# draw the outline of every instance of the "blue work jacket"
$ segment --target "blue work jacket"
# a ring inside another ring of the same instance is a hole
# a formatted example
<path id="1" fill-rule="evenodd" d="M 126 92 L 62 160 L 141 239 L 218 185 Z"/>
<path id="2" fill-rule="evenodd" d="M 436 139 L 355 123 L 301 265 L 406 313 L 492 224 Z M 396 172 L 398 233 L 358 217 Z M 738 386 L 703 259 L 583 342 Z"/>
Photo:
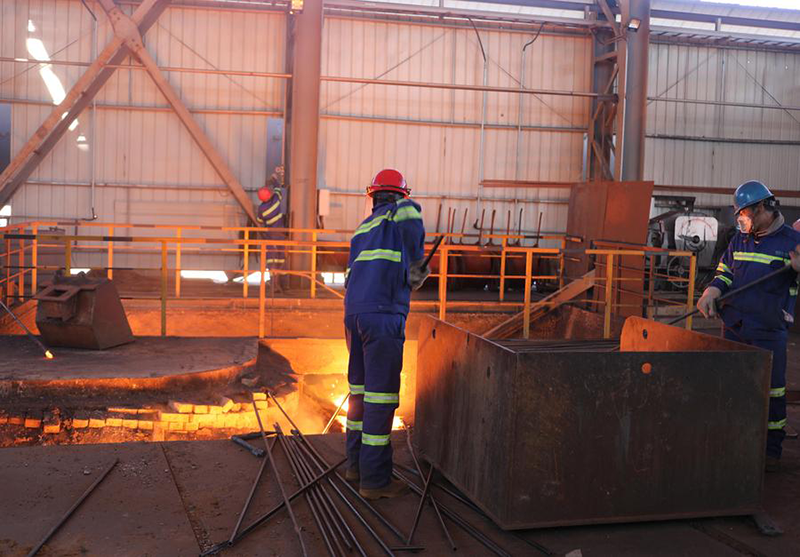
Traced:
<path id="1" fill-rule="evenodd" d="M 792 271 L 788 271 L 726 300 L 720 311 L 721 316 L 727 327 L 741 327 L 743 333 L 749 338 L 770 337 L 776 332 L 783 332 L 792 324 L 798 288 L 798 274 Z M 739 232 L 733 237 L 717 268 L 716 276 L 710 285 L 720 289 L 724 295 L 729 290 L 738 288 L 790 263 L 789 253 L 800 243 L 800 234 L 789 226 L 784 225 L 771 233 L 760 237 Z"/>
<path id="2" fill-rule="evenodd" d="M 409 199 L 403 199 L 397 202 L 382 203 L 374 207 L 372 214 L 357 228 L 351 240 L 348 267 L 346 277 L 345 314 L 376 313 L 390 313 L 408 315 L 411 289 L 408 280 L 409 265 L 423 259 L 425 233 L 420 206 Z"/>

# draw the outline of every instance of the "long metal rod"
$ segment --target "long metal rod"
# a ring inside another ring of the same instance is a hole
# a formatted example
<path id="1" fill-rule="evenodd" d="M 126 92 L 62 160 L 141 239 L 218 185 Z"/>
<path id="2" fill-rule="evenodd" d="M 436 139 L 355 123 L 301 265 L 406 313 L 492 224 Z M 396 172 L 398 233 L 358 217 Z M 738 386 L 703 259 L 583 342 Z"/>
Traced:
<path id="1" fill-rule="evenodd" d="M 51 351 L 36 337 L 2 300 L 0 300 L 0 305 L 23 329 L 26 333 L 28 337 L 32 339 L 41 349 L 44 353 L 46 358 L 53 359 L 53 355 Z"/>
<path id="2" fill-rule="evenodd" d="M 39 543 L 28 553 L 27 557 L 33 557 L 52 536 L 69 518 L 73 513 L 105 478 L 117 464 L 120 459 L 116 458 L 88 488 L 72 506 L 62 517 L 57 524 L 53 526 Z"/>
<path id="3" fill-rule="evenodd" d="M 405 538 L 398 528 L 390 522 L 380 513 L 347 482 L 337 473 L 336 475 L 341 481 L 344 486 L 363 504 L 367 507 L 374 516 L 380 520 L 382 524 L 392 531 L 401 543 L 405 543 Z M 318 461 L 316 466 L 326 465 L 326 461 L 301 432 L 298 427 L 269 390 L 267 394 L 291 424 L 295 433 L 305 442 L 307 447 Z"/>
<path id="4" fill-rule="evenodd" d="M 353 546 L 351 540 L 355 541 L 355 537 L 348 527 L 344 519 L 328 493 L 324 488 L 324 484 L 320 484 L 315 489 L 322 510 L 328 518 L 328 522 L 334 527 L 336 531 L 330 528 L 334 540 L 340 553 L 344 554 L 345 552 L 339 540 L 347 547 L 348 551 L 352 550 Z M 300 475 L 306 479 L 314 475 L 309 464 L 300 452 L 296 445 L 296 440 L 284 437 L 284 445 L 293 456 L 297 464 Z"/>
<path id="5" fill-rule="evenodd" d="M 193 108 L 188 111 L 193 114 L 213 114 L 282 117 L 284 113 L 280 110 L 276 109 L 272 110 L 255 110 L 239 109 L 217 108 Z M 95 105 L 98 110 L 123 111 L 143 112 L 160 113 L 165 112 L 170 113 L 174 111 L 171 107 L 163 106 L 125 105 L 103 103 Z M 41 101 L 28 99 L 2 97 L 0 101 L 5 104 L 13 104 L 52 107 L 52 102 Z"/>
<path id="6" fill-rule="evenodd" d="M 298 436 L 302 443 L 298 444 L 319 470 L 326 464 L 325 460 L 296 426 L 291 418 L 273 396 L 268 392 L 269 396 L 275 403 L 294 428 L 292 433 Z M 335 483 L 329 477 L 328 482 L 338 494 L 341 499 L 351 510 L 362 524 L 381 547 L 388 556 L 392 557 L 394 553 L 373 528 L 369 524 L 362 515 L 344 495 Z M 400 531 L 385 518 L 345 480 L 337 473 L 336 476 L 345 487 L 349 490 L 352 495 L 371 511 L 371 513 L 375 516 L 403 542 L 405 541 Z"/>
<path id="7" fill-rule="evenodd" d="M 323 523 L 323 519 L 321 519 L 322 511 L 316 492 L 319 488 L 319 484 L 305 493 L 304 495 L 327 549 L 331 557 L 337 557 L 337 554 L 332 545 L 328 533 L 330 526 L 326 516 Z M 305 479 L 301 474 L 293 456 L 286 446 L 286 442 L 283 433 L 279 430 L 278 437 L 281 448 L 285 454 L 292 470 L 299 483 Z M 277 430 L 279 424 L 275 424 Z M 343 549 L 340 554 L 344 553 Z"/>
<path id="8" fill-rule="evenodd" d="M 459 84 L 438 83 L 433 82 L 387 80 L 379 79 L 333 76 L 320 76 L 321 81 L 344 83 L 353 83 L 379 85 L 456 90 L 502 93 L 525 94 L 551 96 L 560 96 L 594 98 L 600 98 L 604 100 L 613 100 L 616 95 L 606 95 L 598 93 L 579 91 L 535 89 Z"/>
<path id="9" fill-rule="evenodd" d="M 247 498 L 244 504 L 232 533 L 229 539 L 228 543 L 232 545 L 239 532 L 242 523 L 247 511 L 248 510 L 257 487 L 263 475 L 264 470 L 269 459 L 265 458 L 262 461 Z M 273 439 L 272 444 L 268 450 L 271 451 L 275 444 L 275 439 Z M 247 443 L 243 440 L 241 440 L 242 443 Z"/>
<path id="10" fill-rule="evenodd" d="M 716 301 L 718 303 L 726 300 L 739 294 L 744 291 L 793 269 L 791 265 L 786 265 L 784 267 L 771 272 L 749 283 L 730 291 L 719 297 Z M 694 309 L 694 310 L 672 320 L 666 323 L 670 325 L 673 325 L 698 313 L 699 313 L 699 309 Z"/>
<path id="11" fill-rule="evenodd" d="M 335 420 L 341 411 L 344 404 L 349 400 L 350 394 L 349 392 L 344 398 L 335 411 L 326 425 L 321 434 L 327 434 Z"/>
<path id="12" fill-rule="evenodd" d="M 753 103 L 749 103 L 725 101 L 717 101 L 697 99 L 681 98 L 670 98 L 657 96 L 659 97 L 648 97 L 647 100 L 652 102 L 653 101 L 673 103 L 707 105 L 711 106 L 730 107 L 735 107 L 757 109 L 770 109 L 788 111 L 800 111 L 800 106 L 772 105 Z"/>
<path id="13" fill-rule="evenodd" d="M 456 551 L 457 547 L 452 538 L 448 528 L 445 524 L 438 505 L 432 493 L 429 493 L 429 498 L 438 520 L 452 550 L 452 551 Z M 419 477 L 422 478 L 423 476 L 421 467 L 413 448 L 411 441 L 411 437 L 409 433 L 406 434 L 407 445 Z M 430 473 L 425 488 L 427 489 L 431 481 Z M 411 538 L 409 538 L 408 545 L 411 545 Z M 431 473 L 434 467 L 431 465 Z M 424 501 L 424 496 L 421 500 Z"/>
<path id="14" fill-rule="evenodd" d="M 261 420 L 260 413 L 256 412 L 258 424 L 269 460 L 284 502 L 293 524 L 295 532 L 299 540 L 304 557 L 308 556 L 307 550 L 300 526 L 292 508 L 290 500 L 287 495 L 279 474 L 279 472 L 272 453 L 268 444 L 267 437 Z M 254 393 L 250 393 L 254 407 L 257 407 Z"/>
<path id="15" fill-rule="evenodd" d="M 441 511 L 446 516 L 483 545 L 493 553 L 502 557 L 513 557 L 506 551 L 478 530 L 471 525 L 459 515 L 444 505 L 440 504 Z M 392 472 L 397 478 L 405 482 L 413 491 L 419 495 L 423 494 L 423 490 L 410 480 L 396 470 Z"/>
<path id="16" fill-rule="evenodd" d="M 368 532 L 376 541 L 388 556 L 393 557 L 394 553 L 393 551 L 367 521 L 364 517 L 345 496 L 334 482 L 329 478 L 329 483 L 339 496 L 342 501 L 346 504 Z M 315 465 L 318 469 L 325 462 L 319 455 L 316 450 L 304 436 L 297 430 L 293 430 L 293 434 L 297 435 L 301 441 L 298 446 Z M 337 477 L 343 485 L 350 489 L 351 493 L 376 515 L 380 518 L 382 518 L 369 503 L 358 494 L 358 491 L 354 489 L 342 478 L 337 473 Z"/>
<path id="17" fill-rule="evenodd" d="M 232 546 L 251 533 L 259 526 L 267 521 L 285 507 L 286 503 L 283 501 L 267 512 L 255 519 L 252 523 L 242 530 L 232 543 L 225 541 L 214 546 L 203 552 L 201 555 L 203 557 L 217 553 L 222 550 Z M 343 458 L 323 471 L 310 482 L 306 484 L 289 496 L 289 500 L 291 501 L 298 497 L 333 472 L 340 466 L 345 463 L 347 459 Z"/>
<path id="18" fill-rule="evenodd" d="M 431 466 L 428 473 L 427 478 L 424 479 L 424 487 L 415 516 L 414 521 L 407 540 L 405 544 L 409 546 L 412 544 L 413 538 L 419 523 L 426 500 L 429 496 L 430 488 L 432 484 L 432 479 L 434 468 L 435 467 Z"/>

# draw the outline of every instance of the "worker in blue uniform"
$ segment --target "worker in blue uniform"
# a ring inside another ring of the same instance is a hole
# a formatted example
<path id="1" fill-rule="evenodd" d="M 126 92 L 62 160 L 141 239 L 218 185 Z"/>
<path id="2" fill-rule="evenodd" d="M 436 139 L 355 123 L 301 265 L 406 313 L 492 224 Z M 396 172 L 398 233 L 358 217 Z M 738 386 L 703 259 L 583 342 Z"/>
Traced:
<path id="1" fill-rule="evenodd" d="M 282 240 L 286 239 L 285 231 L 275 230 L 285 228 L 285 224 L 283 204 L 283 191 L 279 184 L 274 182 L 277 170 L 271 178 L 269 184 L 259 189 L 258 196 L 261 203 L 258 208 L 256 217 L 258 224 L 268 230 L 260 234 L 263 239 Z M 271 273 L 270 280 L 276 291 L 280 293 L 282 282 L 280 272 L 283 268 L 285 263 L 285 248 L 281 245 L 274 245 L 268 244 L 266 250 L 266 266 Z"/>
<path id="2" fill-rule="evenodd" d="M 406 490 L 405 485 L 392 477 L 392 449 L 390 438 L 395 409 L 399 406 L 399 397 L 406 319 L 409 309 L 411 291 L 420 287 L 430 272 L 424 261 L 424 229 L 420 206 L 410 199 L 410 191 L 401 173 L 393 169 L 384 169 L 377 174 L 367 189 L 367 195 L 372 198 L 373 211 L 355 231 L 351 241 L 348 267 L 345 282 L 345 330 L 349 353 L 348 375 L 350 398 L 347 415 L 346 449 L 348 458 L 347 480 L 360 481 L 360 494 L 367 499 L 401 496 Z"/>
<path id="3" fill-rule="evenodd" d="M 707 318 L 717 315 L 716 300 L 727 291 L 743 286 L 779 268 L 790 265 L 794 268 L 729 299 L 719 311 L 723 321 L 725 338 L 759 347 L 773 352 L 766 455 L 766 471 L 779 471 L 786 418 L 786 374 L 788 329 L 793 323 L 800 268 L 800 233 L 786 224 L 773 194 L 761 181 L 748 181 L 737 188 L 734 198 L 738 229 L 719 263 L 715 277 L 698 302 L 697 307 Z"/>

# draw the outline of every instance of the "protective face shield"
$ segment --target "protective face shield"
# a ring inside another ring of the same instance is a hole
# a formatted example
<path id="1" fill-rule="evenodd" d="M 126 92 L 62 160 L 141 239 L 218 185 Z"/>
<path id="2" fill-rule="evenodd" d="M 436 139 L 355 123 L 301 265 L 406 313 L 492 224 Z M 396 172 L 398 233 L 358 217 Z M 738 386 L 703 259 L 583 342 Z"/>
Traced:
<path id="1" fill-rule="evenodd" d="M 740 211 L 737 217 L 737 227 L 739 231 L 745 234 L 749 234 L 753 232 L 753 224 L 754 210 L 749 207 Z"/>

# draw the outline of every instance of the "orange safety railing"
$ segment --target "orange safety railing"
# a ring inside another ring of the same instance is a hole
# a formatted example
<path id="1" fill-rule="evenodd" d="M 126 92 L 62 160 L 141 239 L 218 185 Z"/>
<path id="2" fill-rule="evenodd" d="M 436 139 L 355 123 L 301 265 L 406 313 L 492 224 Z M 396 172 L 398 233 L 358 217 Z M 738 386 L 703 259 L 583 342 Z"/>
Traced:
<path id="1" fill-rule="evenodd" d="M 267 273 L 300 276 L 309 282 L 309 297 L 316 299 L 319 287 L 341 299 L 342 293 L 324 282 L 319 266 L 320 257 L 330 255 L 346 256 L 350 242 L 319 239 L 331 235 L 351 235 L 353 231 L 317 229 L 270 229 L 306 239 L 263 239 L 258 236 L 266 229 L 247 227 L 220 227 L 124 224 L 115 223 L 38 221 L 0 228 L 0 240 L 5 247 L 0 257 L 4 265 L 0 277 L 0 290 L 8 303 L 13 299 L 22 301 L 36 295 L 39 271 L 71 270 L 73 253 L 81 251 L 105 253 L 106 266 L 101 267 L 111 279 L 115 270 L 160 271 L 161 332 L 166 335 L 166 309 L 168 299 L 181 298 L 182 257 L 188 254 L 239 254 L 243 256 L 241 269 L 217 269 L 224 272 L 242 274 L 242 298 L 249 298 L 250 255 L 255 255 L 258 261 L 260 276 L 258 287 L 259 309 L 259 336 L 263 337 Z M 598 249 L 573 250 L 569 243 L 581 240 L 564 235 L 530 236 L 510 234 L 481 234 L 437 233 L 428 236 L 446 236 L 434 261 L 437 272 L 431 275 L 439 280 L 437 305 L 439 318 L 446 319 L 448 304 L 448 281 L 455 279 L 489 279 L 499 281 L 498 306 L 519 307 L 520 303 L 504 300 L 508 281 L 524 282 L 524 298 L 521 304 L 528 318 L 534 302 L 531 298 L 532 281 L 548 281 L 562 288 L 566 282 L 566 259 L 578 253 L 594 256 L 597 273 L 595 284 L 603 287 L 604 295 L 570 302 L 604 306 L 606 337 L 610 334 L 611 315 L 638 305 L 624 302 L 631 295 L 639 297 L 638 309 L 645 307 L 650 317 L 656 304 L 679 304 L 689 309 L 693 304 L 696 261 L 693 253 L 645 247 L 607 246 L 598 242 Z M 690 269 L 686 300 L 680 302 L 654 295 L 654 284 L 659 275 L 653 266 L 654 255 L 688 258 Z M 309 261 L 307 270 L 268 269 L 266 256 L 269 246 L 274 246 L 291 255 L 306 255 Z M 115 267 L 114 258 L 120 252 L 131 254 L 159 254 L 159 267 Z M 489 261 L 490 273 L 452 272 L 449 267 L 459 260 Z M 64 247 L 64 265 L 39 265 L 40 249 Z M 104 229 L 105 235 L 55 233 L 47 227 L 72 226 Z M 633 257 L 649 258 L 649 272 L 642 263 L 638 269 L 623 265 L 621 261 Z M 648 288 L 638 291 L 623 288 L 626 282 L 648 282 Z M 547 268 L 538 274 L 533 271 L 534 260 L 547 262 Z M 237 238 L 210 237 L 212 232 L 236 233 Z M 155 236 L 133 236 L 131 231 L 155 231 Z M 168 286 L 170 273 L 174 273 L 174 293 L 170 296 Z M 549 241 L 559 247 L 537 247 L 540 240 Z M 491 272 L 494 260 L 499 260 L 499 272 Z M 524 273 L 512 272 L 514 267 L 521 269 L 524 260 Z M 189 236 L 190 231 L 200 231 L 200 237 Z M 168 265 L 170 253 L 174 258 L 173 268 Z M 475 239 L 480 245 L 463 243 Z M 535 240 L 535 246 L 521 245 Z M 691 328 L 691 320 L 687 320 L 687 328 Z"/>

